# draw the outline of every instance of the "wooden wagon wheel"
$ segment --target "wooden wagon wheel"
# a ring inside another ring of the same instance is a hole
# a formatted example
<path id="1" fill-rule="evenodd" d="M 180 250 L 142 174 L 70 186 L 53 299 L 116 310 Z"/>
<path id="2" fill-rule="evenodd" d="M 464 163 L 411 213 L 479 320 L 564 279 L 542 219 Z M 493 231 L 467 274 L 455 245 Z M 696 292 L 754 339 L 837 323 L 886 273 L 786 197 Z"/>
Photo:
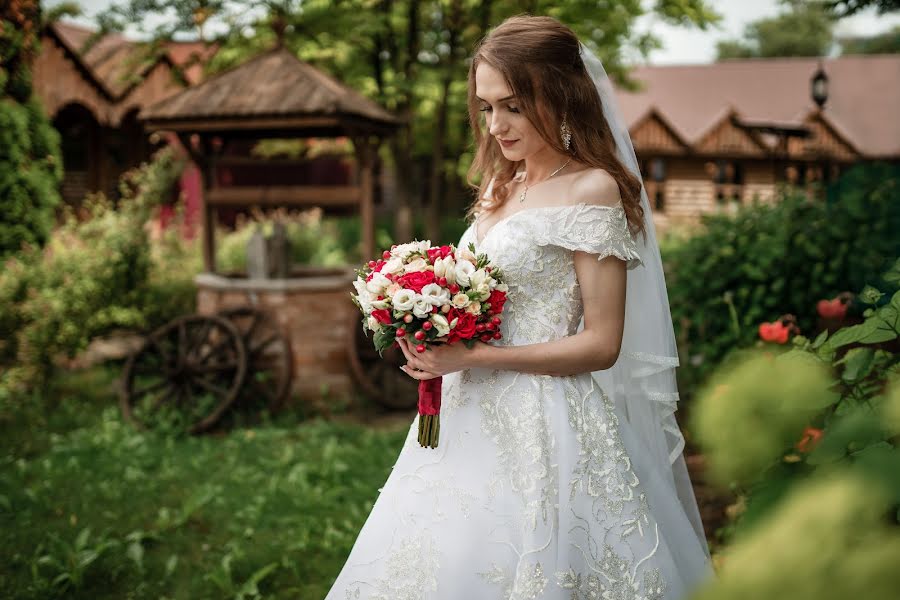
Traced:
<path id="1" fill-rule="evenodd" d="M 234 408 L 238 408 L 245 412 L 264 408 L 273 414 L 280 409 L 289 391 L 293 372 L 293 359 L 290 341 L 271 313 L 248 306 L 242 306 L 222 310 L 217 314 L 235 325 L 241 334 L 248 355 L 248 373 Z"/>
<path id="2" fill-rule="evenodd" d="M 175 319 L 150 334 L 139 350 L 129 357 L 123 376 L 120 405 L 124 417 L 140 428 L 150 428 L 162 426 L 184 430 L 192 434 L 203 432 L 213 425 L 236 399 L 244 380 L 247 369 L 247 354 L 240 332 L 229 320 L 220 317 L 200 315 L 190 315 Z"/>
<path id="3" fill-rule="evenodd" d="M 406 359 L 399 347 L 393 345 L 384 351 L 381 357 L 375 349 L 371 331 L 363 330 L 361 323 L 361 315 L 355 311 L 351 316 L 348 355 L 353 376 L 364 394 L 377 403 L 388 408 L 404 409 L 416 407 L 418 398 L 418 382 L 401 371 L 399 367 L 406 363 Z"/>

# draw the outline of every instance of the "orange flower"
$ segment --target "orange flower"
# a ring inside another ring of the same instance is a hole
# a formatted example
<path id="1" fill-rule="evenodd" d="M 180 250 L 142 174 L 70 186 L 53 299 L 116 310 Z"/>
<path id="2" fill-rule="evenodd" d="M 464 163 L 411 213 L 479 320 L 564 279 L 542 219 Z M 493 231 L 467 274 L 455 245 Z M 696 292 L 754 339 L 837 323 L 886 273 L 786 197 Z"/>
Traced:
<path id="1" fill-rule="evenodd" d="M 823 430 L 807 426 L 803 432 L 803 436 L 799 441 L 795 443 L 795 448 L 801 452 L 807 453 L 815 447 L 823 435 Z"/>

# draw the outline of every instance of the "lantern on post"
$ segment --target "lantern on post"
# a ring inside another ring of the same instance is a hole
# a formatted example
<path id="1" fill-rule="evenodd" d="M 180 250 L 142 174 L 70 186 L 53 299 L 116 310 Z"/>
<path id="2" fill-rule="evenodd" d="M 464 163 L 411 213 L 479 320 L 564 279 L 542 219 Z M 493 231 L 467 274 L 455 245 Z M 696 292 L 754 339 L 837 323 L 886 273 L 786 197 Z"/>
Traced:
<path id="1" fill-rule="evenodd" d="M 821 111 L 828 97 L 828 78 L 823 67 L 821 59 L 818 64 L 818 67 L 811 80 L 811 95 L 813 100 Z"/>

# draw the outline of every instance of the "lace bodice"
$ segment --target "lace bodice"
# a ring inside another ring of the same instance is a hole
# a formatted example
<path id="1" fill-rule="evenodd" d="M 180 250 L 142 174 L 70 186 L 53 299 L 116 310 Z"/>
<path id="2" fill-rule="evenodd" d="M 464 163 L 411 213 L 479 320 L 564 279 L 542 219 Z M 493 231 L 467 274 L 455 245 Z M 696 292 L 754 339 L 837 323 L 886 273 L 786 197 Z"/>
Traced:
<path id="1" fill-rule="evenodd" d="M 502 269 L 505 283 L 509 286 L 508 301 L 504 308 L 504 337 L 497 343 L 511 345 L 545 342 L 575 334 L 583 313 L 583 304 L 574 266 L 574 251 L 578 250 L 597 255 L 598 260 L 611 255 L 626 261 L 627 268 L 632 269 L 641 264 L 636 244 L 628 228 L 624 209 L 620 202 L 612 206 L 581 203 L 572 205 L 535 207 L 517 211 L 498 221 L 486 231 L 477 219 L 462 235 L 458 247 L 467 247 L 471 241 L 479 252 L 483 252 Z M 479 232 L 484 238 L 477 240 Z"/>

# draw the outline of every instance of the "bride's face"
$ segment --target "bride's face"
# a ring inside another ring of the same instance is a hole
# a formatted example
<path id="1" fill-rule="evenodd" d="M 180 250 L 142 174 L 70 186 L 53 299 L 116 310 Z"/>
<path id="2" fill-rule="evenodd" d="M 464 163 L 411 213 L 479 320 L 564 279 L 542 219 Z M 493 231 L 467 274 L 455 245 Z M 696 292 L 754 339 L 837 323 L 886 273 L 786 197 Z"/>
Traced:
<path id="1" fill-rule="evenodd" d="M 488 64 L 481 62 L 476 69 L 475 79 L 476 83 L 476 93 L 485 116 L 485 122 L 490 134 L 500 147 L 503 154 L 509 161 L 518 161 L 534 154 L 548 145 L 524 115 L 519 112 L 518 105 L 500 71 Z"/>

